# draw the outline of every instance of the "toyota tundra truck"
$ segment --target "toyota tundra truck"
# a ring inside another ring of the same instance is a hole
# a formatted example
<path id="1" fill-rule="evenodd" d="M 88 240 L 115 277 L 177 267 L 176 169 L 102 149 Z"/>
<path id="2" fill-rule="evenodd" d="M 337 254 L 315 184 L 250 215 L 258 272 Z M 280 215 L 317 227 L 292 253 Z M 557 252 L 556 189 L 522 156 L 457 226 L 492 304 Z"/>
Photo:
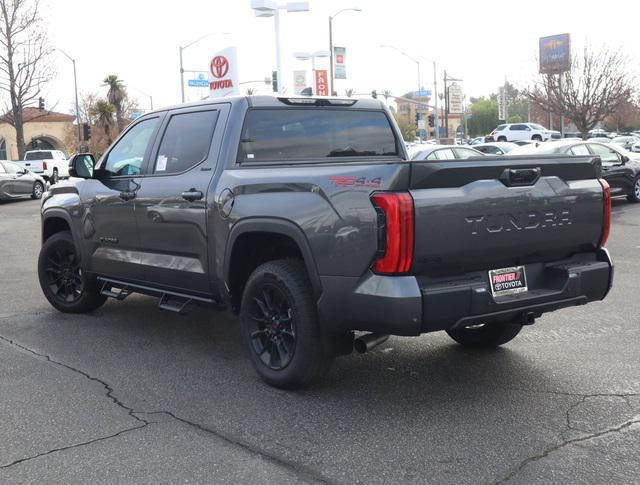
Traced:
<path id="1" fill-rule="evenodd" d="M 97 162 L 90 154 L 77 154 L 70 163 L 71 180 L 53 186 L 42 199 L 42 246 L 38 264 L 39 280 L 46 299 L 61 312 L 81 313 L 94 311 L 108 299 L 125 300 L 132 292 L 157 297 L 159 308 L 184 314 L 194 304 L 208 304 L 212 312 L 227 308 L 239 315 L 242 337 L 255 370 L 269 384 L 283 388 L 306 387 L 324 375 L 337 355 L 369 350 L 391 335 L 412 336 L 443 330 L 462 346 L 484 348 L 505 344 L 544 313 L 604 299 L 612 285 L 613 265 L 605 246 L 609 234 L 611 215 L 610 188 L 600 177 L 602 164 L 597 156 L 507 156 L 409 162 L 399 129 L 383 103 L 373 99 L 254 96 L 239 96 L 189 104 L 145 114 L 130 125 Z"/>

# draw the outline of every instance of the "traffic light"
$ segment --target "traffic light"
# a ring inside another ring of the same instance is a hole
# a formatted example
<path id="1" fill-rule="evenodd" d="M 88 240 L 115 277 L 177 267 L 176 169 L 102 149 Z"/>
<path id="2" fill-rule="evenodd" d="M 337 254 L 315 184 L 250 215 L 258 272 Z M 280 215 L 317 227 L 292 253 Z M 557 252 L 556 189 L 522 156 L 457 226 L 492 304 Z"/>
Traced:
<path id="1" fill-rule="evenodd" d="M 38 109 L 40 110 L 44 110 L 45 108 L 45 102 L 43 97 L 39 97 L 38 100 Z"/>
<path id="2" fill-rule="evenodd" d="M 377 99 L 377 91 L 375 90 L 374 89 L 371 93 L 371 95 L 373 99 Z"/>
<path id="3" fill-rule="evenodd" d="M 434 114 L 430 114 L 428 117 L 428 121 L 429 127 L 434 127 L 435 125 L 435 119 Z"/>
<path id="4" fill-rule="evenodd" d="M 271 77 L 272 88 L 273 92 L 278 92 L 278 86 L 277 71 L 272 71 L 272 79 Z"/>
<path id="5" fill-rule="evenodd" d="M 89 123 L 83 123 L 83 140 L 86 141 L 90 140 L 92 135 L 91 131 L 91 127 Z"/>

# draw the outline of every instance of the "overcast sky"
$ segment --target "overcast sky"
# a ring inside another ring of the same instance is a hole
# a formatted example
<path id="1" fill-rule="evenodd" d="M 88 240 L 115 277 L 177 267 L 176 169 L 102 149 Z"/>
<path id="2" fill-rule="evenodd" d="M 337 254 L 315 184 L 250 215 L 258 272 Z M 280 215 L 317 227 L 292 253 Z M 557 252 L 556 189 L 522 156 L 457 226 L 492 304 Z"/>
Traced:
<path id="1" fill-rule="evenodd" d="M 334 45 L 347 48 L 347 79 L 335 81 L 340 95 L 348 88 L 364 93 L 388 89 L 398 95 L 417 87 L 416 64 L 393 50 L 381 48 L 381 44 L 393 45 L 424 61 L 421 65 L 423 86 L 432 88 L 433 68 L 430 60 L 437 60 L 439 90 L 442 86 L 443 69 L 460 78 L 467 96 L 487 95 L 496 90 L 506 77 L 518 86 L 526 86 L 535 73 L 539 36 L 570 32 L 574 50 L 587 43 L 597 47 L 603 44 L 624 50 L 630 57 L 629 73 L 640 72 L 640 38 L 638 34 L 640 1 L 623 2 L 539 0 L 532 2 L 494 0 L 490 1 L 364 0 L 310 0 L 311 12 L 281 15 L 281 40 L 286 84 L 292 89 L 292 70 L 311 66 L 292 58 L 295 51 L 328 50 L 328 16 L 345 7 L 359 7 L 363 12 L 343 12 L 334 21 Z M 205 70 L 213 52 L 230 45 L 238 46 L 240 81 L 260 80 L 275 70 L 275 43 L 273 18 L 255 18 L 249 0 L 48 0 L 43 9 L 53 46 L 62 48 L 77 60 L 79 91 L 101 91 L 101 80 L 108 74 L 116 74 L 125 81 L 131 94 L 139 100 L 141 107 L 148 108 L 150 94 L 155 108 L 180 103 L 178 48 L 212 31 L 230 33 L 208 37 L 185 51 L 185 69 Z M 72 64 L 61 55 L 53 53 L 57 76 L 46 92 L 47 107 L 69 113 L 73 102 Z M 197 99 L 207 92 L 185 87 L 189 99 Z M 320 59 L 317 68 L 328 68 L 328 61 Z M 261 91 L 271 91 L 265 84 L 255 84 Z"/>

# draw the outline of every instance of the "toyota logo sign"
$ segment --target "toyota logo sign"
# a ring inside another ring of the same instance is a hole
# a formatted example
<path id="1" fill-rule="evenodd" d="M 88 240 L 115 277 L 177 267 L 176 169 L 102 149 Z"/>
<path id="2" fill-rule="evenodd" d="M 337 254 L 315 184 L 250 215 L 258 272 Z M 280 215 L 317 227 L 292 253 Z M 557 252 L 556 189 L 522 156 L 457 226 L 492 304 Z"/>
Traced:
<path id="1" fill-rule="evenodd" d="M 229 70 L 229 63 L 226 57 L 220 55 L 213 58 L 210 65 L 210 70 L 212 75 L 216 78 L 221 78 L 225 76 Z"/>

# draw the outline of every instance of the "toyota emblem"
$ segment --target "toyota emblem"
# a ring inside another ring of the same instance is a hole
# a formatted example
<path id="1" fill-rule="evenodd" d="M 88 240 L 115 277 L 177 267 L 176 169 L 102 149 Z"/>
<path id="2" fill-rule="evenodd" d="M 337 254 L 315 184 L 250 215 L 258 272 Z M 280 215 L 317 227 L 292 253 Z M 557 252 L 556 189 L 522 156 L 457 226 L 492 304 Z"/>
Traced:
<path id="1" fill-rule="evenodd" d="M 222 56 L 217 56 L 212 59 L 210 66 L 210 70 L 212 75 L 216 78 L 220 78 L 224 77 L 227 73 L 229 69 L 229 63 L 226 57 Z"/>

